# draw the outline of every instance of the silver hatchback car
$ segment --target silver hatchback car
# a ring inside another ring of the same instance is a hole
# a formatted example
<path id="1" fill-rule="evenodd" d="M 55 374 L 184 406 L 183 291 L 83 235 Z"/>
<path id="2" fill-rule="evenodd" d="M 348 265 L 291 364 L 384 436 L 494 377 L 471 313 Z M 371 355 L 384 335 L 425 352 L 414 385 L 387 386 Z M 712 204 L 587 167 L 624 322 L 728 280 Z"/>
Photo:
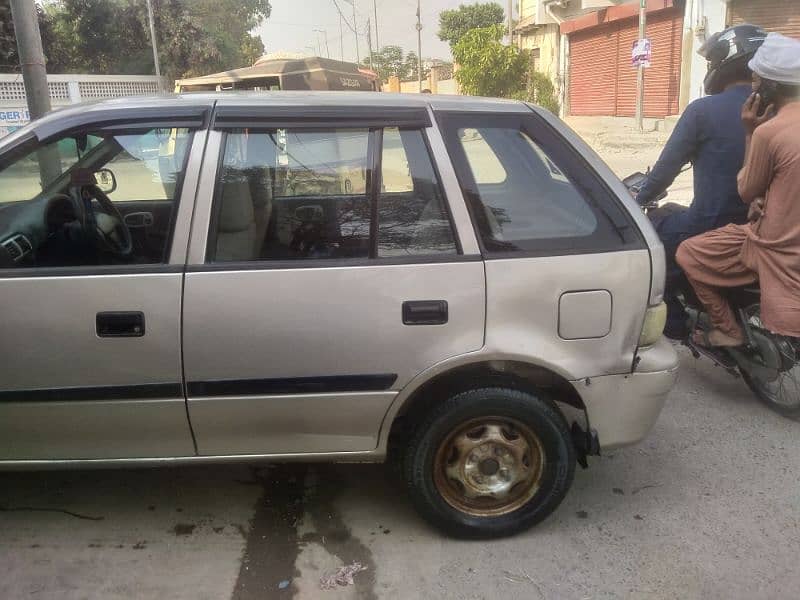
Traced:
<path id="1" fill-rule="evenodd" d="M 520 102 L 454 97 L 284 92 L 252 95 L 200 95 L 114 100 L 59 110 L 0 141 L 0 348 L 0 469 L 137 466 L 246 461 L 379 461 L 398 453 L 413 503 L 428 520 L 454 535 L 484 537 L 509 534 L 538 522 L 555 509 L 570 487 L 576 465 L 600 450 L 635 443 L 649 432 L 675 379 L 678 356 L 662 336 L 664 252 L 652 228 L 616 177 L 580 139 L 549 113 Z"/>

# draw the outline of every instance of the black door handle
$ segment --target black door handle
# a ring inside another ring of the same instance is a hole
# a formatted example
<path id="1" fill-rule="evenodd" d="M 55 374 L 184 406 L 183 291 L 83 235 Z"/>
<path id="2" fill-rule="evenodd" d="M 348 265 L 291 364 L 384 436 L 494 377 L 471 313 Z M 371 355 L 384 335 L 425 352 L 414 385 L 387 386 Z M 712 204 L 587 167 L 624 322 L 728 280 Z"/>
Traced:
<path id="1" fill-rule="evenodd" d="M 145 322 L 144 313 L 137 311 L 109 311 L 96 313 L 96 332 L 99 337 L 141 337 L 145 335 Z"/>
<path id="2" fill-rule="evenodd" d="M 448 305 L 447 301 L 441 300 L 425 300 L 423 301 L 404 301 L 402 307 L 403 324 L 407 325 L 439 325 L 448 323 Z"/>
<path id="3" fill-rule="evenodd" d="M 126 214 L 123 218 L 123 221 L 126 226 L 130 228 L 143 228 L 152 226 L 154 222 L 154 218 L 152 212 L 135 212 Z"/>

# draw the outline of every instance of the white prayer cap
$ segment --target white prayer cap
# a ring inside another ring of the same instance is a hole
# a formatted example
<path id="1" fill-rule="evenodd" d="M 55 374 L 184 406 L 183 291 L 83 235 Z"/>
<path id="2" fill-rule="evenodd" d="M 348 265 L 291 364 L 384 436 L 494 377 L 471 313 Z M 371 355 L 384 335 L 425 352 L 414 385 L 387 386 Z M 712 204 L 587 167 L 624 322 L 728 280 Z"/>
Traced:
<path id="1" fill-rule="evenodd" d="M 783 84 L 794 85 L 800 85 L 800 40 L 790 38 L 778 33 L 773 32 L 768 34 L 765 41 L 757 51 L 748 64 L 749 68 L 761 77 Z"/>

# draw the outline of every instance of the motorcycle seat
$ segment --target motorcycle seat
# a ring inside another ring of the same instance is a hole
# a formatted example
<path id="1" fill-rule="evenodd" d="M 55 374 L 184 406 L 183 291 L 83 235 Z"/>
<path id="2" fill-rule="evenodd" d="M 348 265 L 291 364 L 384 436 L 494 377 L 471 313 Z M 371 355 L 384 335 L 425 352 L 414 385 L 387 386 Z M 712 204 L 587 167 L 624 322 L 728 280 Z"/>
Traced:
<path id="1" fill-rule="evenodd" d="M 734 308 L 746 308 L 760 302 L 760 289 L 757 283 L 750 285 L 724 289 L 723 294 Z"/>

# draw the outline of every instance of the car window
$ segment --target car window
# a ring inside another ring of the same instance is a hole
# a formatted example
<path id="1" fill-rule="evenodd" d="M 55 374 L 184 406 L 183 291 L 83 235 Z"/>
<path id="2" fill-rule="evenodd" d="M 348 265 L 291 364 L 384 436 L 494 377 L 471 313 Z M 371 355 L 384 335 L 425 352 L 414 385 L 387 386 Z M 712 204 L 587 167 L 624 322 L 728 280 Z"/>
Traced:
<path id="1" fill-rule="evenodd" d="M 87 131 L 71 133 L 45 145 L 31 146 L 27 152 L 13 159 L 0 170 L 0 267 L 62 267 L 159 263 L 166 262 L 175 211 L 175 203 L 192 134 L 188 129 L 148 129 L 140 131 L 101 132 Z"/>
<path id="2" fill-rule="evenodd" d="M 514 252 L 531 253 L 535 255 L 557 255 L 584 252 L 604 252 L 639 246 L 641 240 L 625 209 L 599 176 L 567 141 L 543 120 L 532 112 L 516 114 L 466 113 L 443 111 L 437 117 L 485 255 L 502 257 Z"/>
<path id="3" fill-rule="evenodd" d="M 388 128 L 383 132 L 382 173 L 382 189 L 378 206 L 379 233 L 378 244 L 378 257 L 420 255 L 453 254 L 457 252 L 452 229 L 444 200 L 422 132 L 418 130 L 402 131 L 396 128 Z"/>
<path id="4" fill-rule="evenodd" d="M 113 193 L 113 201 L 118 202 L 145 200 L 171 200 L 174 193 L 174 185 L 182 164 L 176 164 L 175 159 L 182 160 L 183 151 L 179 148 L 176 156 L 174 145 L 184 142 L 185 133 L 170 129 L 154 129 L 142 134 L 120 135 L 114 137 L 123 149 L 105 166 L 113 171 L 116 176 L 117 186 Z"/>
<path id="5" fill-rule="evenodd" d="M 358 259 L 449 253 L 456 254 L 457 250 L 442 194 L 421 132 L 388 128 L 383 133 L 381 181 L 380 193 L 373 199 L 370 179 L 372 148 L 380 138 L 368 129 L 295 130 L 278 128 L 259 132 L 236 130 L 228 132 L 217 186 L 214 219 L 210 233 L 209 260 L 220 262 L 231 261 L 321 259 Z M 376 200 L 377 227 L 373 227 L 373 204 Z"/>
<path id="6" fill-rule="evenodd" d="M 503 182 L 482 183 L 479 177 L 483 174 L 482 166 L 490 161 L 474 166 L 467 153 L 470 166 L 476 181 L 483 208 L 491 227 L 485 234 L 490 241 L 516 244 L 524 240 L 590 236 L 597 226 L 597 219 L 577 188 L 568 180 L 549 157 L 521 130 L 498 127 L 477 128 L 486 156 L 491 155 L 512 176 L 506 176 Z M 458 134 L 465 148 L 474 144 L 474 129 L 460 129 Z"/>
<path id="7" fill-rule="evenodd" d="M 30 200 L 39 195 L 63 173 L 71 168 L 79 159 L 82 153 L 79 147 L 78 140 L 74 137 L 67 137 L 47 144 L 36 147 L 0 171 L 0 204 Z M 93 136 L 87 136 L 87 145 L 84 152 L 96 144 L 100 140 Z"/>
<path id="8" fill-rule="evenodd" d="M 369 256 L 370 212 L 366 186 L 370 134 L 368 130 L 330 130 L 318 131 L 276 129 L 263 132 L 235 131 L 227 135 L 216 200 L 213 258 L 218 261 L 285 260 L 304 258 L 365 258 Z"/>
<path id="9" fill-rule="evenodd" d="M 497 156 L 478 130 L 474 128 L 465 128 L 459 131 L 459 136 L 471 170 L 476 182 L 482 185 L 497 184 L 503 183 L 506 179 L 506 172 Z"/>

